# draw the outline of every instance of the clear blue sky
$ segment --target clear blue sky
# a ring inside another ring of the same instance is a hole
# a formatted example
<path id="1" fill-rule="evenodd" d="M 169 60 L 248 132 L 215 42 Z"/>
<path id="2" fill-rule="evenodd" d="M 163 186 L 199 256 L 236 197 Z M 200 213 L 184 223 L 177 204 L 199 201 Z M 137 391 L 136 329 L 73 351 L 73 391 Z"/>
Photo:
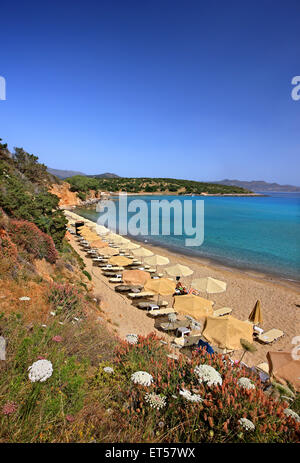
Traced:
<path id="1" fill-rule="evenodd" d="M 231 1 L 171 0 L 41 1 L 14 1 L 1 4 L 0 75 L 7 79 L 7 101 L 0 101 L 0 135 L 11 147 L 21 146 L 50 167 L 94 173 L 114 172 L 122 176 L 174 177 L 201 180 L 216 180 L 224 178 L 236 178 L 244 180 L 260 179 L 300 185 L 300 102 L 291 99 L 292 77 L 300 74 L 300 0 L 256 0 Z"/>

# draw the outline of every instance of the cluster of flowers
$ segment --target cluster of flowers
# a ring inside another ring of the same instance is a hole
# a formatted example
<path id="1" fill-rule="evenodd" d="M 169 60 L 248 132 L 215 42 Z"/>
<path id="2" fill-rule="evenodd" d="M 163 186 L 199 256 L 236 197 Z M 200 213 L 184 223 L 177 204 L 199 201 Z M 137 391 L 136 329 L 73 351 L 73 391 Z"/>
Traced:
<path id="1" fill-rule="evenodd" d="M 55 263 L 58 257 L 58 254 L 55 247 L 52 237 L 43 232 L 34 224 L 30 222 L 23 220 L 10 220 L 8 227 L 8 231 L 11 239 L 18 247 L 22 247 L 27 253 L 31 254 L 34 258 L 38 258 L 40 259 L 44 258 L 51 263 Z"/>
<path id="2" fill-rule="evenodd" d="M 240 377 L 237 382 L 239 386 L 243 388 L 248 390 L 255 389 L 255 386 L 249 378 L 245 377 Z"/>
<path id="3" fill-rule="evenodd" d="M 148 402 L 151 407 L 156 409 L 160 409 L 166 406 L 166 397 L 162 395 L 151 392 L 153 393 L 149 393 L 145 394 L 145 401 Z"/>
<path id="4" fill-rule="evenodd" d="M 28 369 L 29 373 L 28 376 L 31 382 L 44 382 L 49 378 L 52 376 L 53 370 L 52 363 L 48 360 L 44 359 L 34 362 Z"/>

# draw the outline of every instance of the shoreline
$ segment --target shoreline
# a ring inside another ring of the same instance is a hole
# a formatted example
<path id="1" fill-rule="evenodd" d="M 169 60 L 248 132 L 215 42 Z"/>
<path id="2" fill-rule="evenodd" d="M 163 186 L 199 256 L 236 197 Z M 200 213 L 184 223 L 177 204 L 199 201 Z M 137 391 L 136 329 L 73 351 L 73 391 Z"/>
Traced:
<path id="1" fill-rule="evenodd" d="M 294 290 L 300 294 L 300 280 L 290 279 L 283 275 L 282 276 L 278 274 L 266 271 L 261 271 L 257 269 L 239 267 L 238 265 L 232 265 L 210 257 L 194 255 L 188 250 L 186 254 L 180 247 L 176 248 L 166 245 L 168 244 L 157 243 L 150 241 L 145 242 L 143 238 L 140 239 L 134 236 L 128 235 L 127 237 L 132 241 L 145 247 L 151 248 L 155 249 L 154 253 L 160 253 L 167 252 L 176 257 L 182 258 L 193 261 L 193 263 L 210 267 L 214 270 L 223 270 L 227 272 L 238 273 L 247 277 L 265 281 L 265 282 L 277 284 L 287 287 Z M 76 213 L 71 210 L 71 212 L 86 220 L 96 224 L 93 220 L 87 218 Z M 76 208 L 80 208 L 82 206 L 75 206 Z M 65 208 L 63 209 L 70 210 Z"/>
<path id="2" fill-rule="evenodd" d="M 281 351 L 290 352 L 293 346 L 292 341 L 294 337 L 298 335 L 300 296 L 299 288 L 291 284 L 282 284 L 281 280 L 269 280 L 264 274 L 248 273 L 240 271 L 236 269 L 213 265 L 211 262 L 177 253 L 148 242 L 146 243 L 132 239 L 130 239 L 155 253 L 168 257 L 170 262 L 168 266 L 177 263 L 189 266 L 194 272 L 191 277 L 182 278 L 182 282 L 188 286 L 193 279 L 209 276 L 227 282 L 226 292 L 208 295 L 202 294 L 200 295 L 214 301 L 214 310 L 223 307 L 232 307 L 232 315 L 241 320 L 247 320 L 258 298 L 261 302 L 263 314 L 263 322 L 262 326 L 265 331 L 275 328 L 284 331 L 284 336 L 271 345 L 256 343 L 257 351 L 252 354 L 246 354 L 245 362 L 250 366 L 266 361 L 266 354 L 270 351 Z M 93 221 L 76 214 L 76 216 L 83 219 L 89 224 L 96 225 Z M 242 352 L 237 350 L 233 357 L 238 360 Z M 108 313 L 113 313 L 115 309 L 107 306 Z M 144 313 L 145 324 L 149 322 Z M 158 268 L 163 272 L 165 265 Z M 144 322 L 141 317 L 141 328 Z M 114 292 L 113 285 L 110 290 Z"/>

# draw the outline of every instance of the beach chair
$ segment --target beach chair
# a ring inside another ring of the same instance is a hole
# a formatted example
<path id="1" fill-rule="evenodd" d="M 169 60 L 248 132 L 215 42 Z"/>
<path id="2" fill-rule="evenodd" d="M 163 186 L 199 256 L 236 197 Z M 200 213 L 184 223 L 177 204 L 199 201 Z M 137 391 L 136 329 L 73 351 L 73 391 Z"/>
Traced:
<path id="1" fill-rule="evenodd" d="M 114 277 L 113 278 L 109 278 L 109 280 L 107 280 L 111 283 L 115 283 L 113 284 L 120 283 L 118 284 L 122 283 L 122 278 Z"/>
<path id="2" fill-rule="evenodd" d="M 262 334 L 258 335 L 256 339 L 265 344 L 270 344 L 282 337 L 284 336 L 284 332 L 280 330 L 276 329 L 272 329 Z"/>
<path id="3" fill-rule="evenodd" d="M 222 307 L 222 308 L 215 310 L 213 314 L 214 317 L 219 317 L 223 316 L 228 315 L 232 312 L 232 309 L 228 307 Z"/>
<path id="4" fill-rule="evenodd" d="M 153 316 L 154 317 L 165 315 L 167 315 L 171 313 L 176 313 L 176 311 L 171 307 L 165 307 L 167 308 L 153 309 L 148 310 L 149 315 Z"/>
<path id="5" fill-rule="evenodd" d="M 174 338 L 173 343 L 179 347 L 180 348 L 187 347 L 191 347 L 195 345 L 198 345 L 198 343 L 201 337 L 201 335 L 191 335 L 189 336 L 177 338 Z"/>
<path id="6" fill-rule="evenodd" d="M 159 301 L 158 303 L 154 304 L 153 301 L 145 301 L 137 303 L 137 307 L 140 309 L 148 310 L 151 306 L 159 306 L 159 308 L 163 307 L 167 307 L 168 306 L 168 302 L 166 301 Z"/>
<path id="7" fill-rule="evenodd" d="M 135 293 L 128 293 L 127 296 L 132 299 L 143 298 L 149 297 L 153 297 L 154 295 L 154 293 L 150 291 L 141 291 L 143 292 Z"/>

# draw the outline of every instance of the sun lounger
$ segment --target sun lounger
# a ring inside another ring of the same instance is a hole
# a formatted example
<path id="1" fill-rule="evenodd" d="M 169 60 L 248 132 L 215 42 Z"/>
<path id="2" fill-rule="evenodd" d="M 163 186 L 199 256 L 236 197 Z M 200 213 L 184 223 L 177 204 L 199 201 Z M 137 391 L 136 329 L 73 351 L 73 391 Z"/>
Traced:
<path id="1" fill-rule="evenodd" d="M 132 299 L 143 298 L 150 297 L 154 296 L 154 293 L 150 291 L 141 291 L 143 292 L 135 293 L 128 293 L 128 297 Z"/>
<path id="2" fill-rule="evenodd" d="M 152 316 L 156 317 L 158 316 L 167 315 L 172 313 L 176 313 L 174 309 L 175 308 L 167 307 L 166 308 L 156 309 L 152 309 L 148 310 L 148 313 Z"/>
<path id="3" fill-rule="evenodd" d="M 114 267 L 110 267 L 106 266 L 107 267 L 102 267 L 102 271 L 122 271 L 125 269 L 122 267 L 118 266 Z"/>
<path id="4" fill-rule="evenodd" d="M 199 336 L 188 336 L 184 337 L 176 338 L 173 340 L 174 344 L 181 348 L 184 347 L 190 347 L 198 344 L 199 341 L 201 337 L 201 335 L 197 335 Z"/>
<path id="5" fill-rule="evenodd" d="M 166 301 L 160 301 L 156 304 L 153 303 L 153 301 L 143 301 L 145 302 L 141 302 L 137 303 L 137 307 L 140 309 L 148 309 L 152 306 L 158 305 L 160 309 L 162 307 L 166 307 L 168 306 L 168 302 Z"/>
<path id="6" fill-rule="evenodd" d="M 109 282 L 112 283 L 122 283 L 122 278 L 118 278 L 116 277 L 114 278 L 109 278 Z"/>
<path id="7" fill-rule="evenodd" d="M 182 321 L 178 321 L 174 322 L 165 322 L 160 324 L 160 328 L 164 330 L 165 331 L 174 331 L 179 328 L 182 327 Z"/>
<path id="8" fill-rule="evenodd" d="M 257 339 L 263 343 L 268 344 L 272 343 L 280 338 L 284 336 L 284 332 L 280 330 L 276 329 L 272 329 L 262 334 L 258 335 L 256 339 Z"/>
<path id="9" fill-rule="evenodd" d="M 213 314 L 214 317 L 219 317 L 227 315 L 231 313 L 232 311 L 232 309 L 228 307 L 222 307 L 222 308 L 215 310 Z"/>

